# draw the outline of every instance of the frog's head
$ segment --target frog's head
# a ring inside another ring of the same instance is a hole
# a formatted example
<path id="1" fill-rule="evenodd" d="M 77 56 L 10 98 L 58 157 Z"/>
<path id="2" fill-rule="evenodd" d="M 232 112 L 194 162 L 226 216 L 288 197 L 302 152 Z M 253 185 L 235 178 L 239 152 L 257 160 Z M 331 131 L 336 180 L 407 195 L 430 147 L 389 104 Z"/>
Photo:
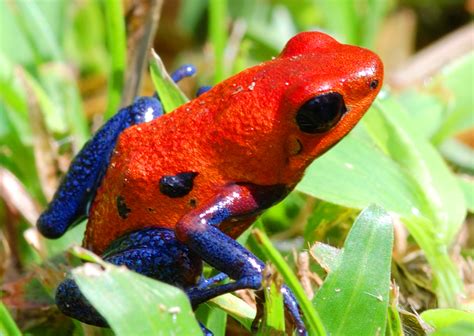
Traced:
<path id="1" fill-rule="evenodd" d="M 286 91 L 283 98 L 282 110 L 286 115 L 286 122 L 289 131 L 287 147 L 289 168 L 295 173 L 303 170 L 310 162 L 333 146 L 351 130 L 363 116 L 379 92 L 383 79 L 383 65 L 379 57 L 369 50 L 349 45 L 342 44 L 325 34 L 317 32 L 305 32 L 297 35 L 289 41 L 279 57 L 282 62 L 287 62 L 290 73 Z"/>

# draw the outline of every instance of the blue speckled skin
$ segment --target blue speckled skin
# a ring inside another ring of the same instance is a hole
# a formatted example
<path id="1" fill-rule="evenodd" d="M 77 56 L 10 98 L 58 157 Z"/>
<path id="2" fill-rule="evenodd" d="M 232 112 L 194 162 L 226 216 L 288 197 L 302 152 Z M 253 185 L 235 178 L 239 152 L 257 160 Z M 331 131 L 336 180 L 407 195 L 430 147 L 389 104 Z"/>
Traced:
<path id="1" fill-rule="evenodd" d="M 287 196 L 288 190 L 284 185 L 265 186 L 237 183 L 228 186 L 206 204 L 190 212 L 177 223 L 175 231 L 159 228 L 147 228 L 127 234 L 113 242 L 107 249 L 103 255 L 104 260 L 116 265 L 125 265 L 130 269 L 139 273 L 181 288 L 187 293 L 194 308 L 201 303 L 222 294 L 245 288 L 257 289 L 261 288 L 264 263 L 229 236 L 221 231 L 221 224 L 235 218 L 251 218 Z M 121 110 L 98 131 L 92 140 L 87 143 L 73 162 L 70 169 L 47 210 L 43 213 L 38 222 L 38 228 L 47 237 L 53 238 L 61 236 L 74 222 L 87 215 L 87 205 L 92 200 L 106 168 L 118 136 L 126 127 L 158 117 L 162 114 L 162 108 L 158 98 L 138 98 L 133 105 Z M 68 278 L 59 285 L 56 294 L 56 303 L 62 312 L 83 322 L 99 326 L 107 326 L 107 323 L 88 302 L 72 279 Z M 295 324 L 298 335 L 307 335 L 294 295 L 283 285 L 282 290 L 285 304 Z M 195 73 L 194 67 L 187 65 L 182 67 L 172 74 L 173 80 L 178 81 Z M 222 272 L 207 280 L 201 276 L 203 261 Z M 209 336 L 213 334 L 201 324 L 204 335 Z M 219 284 L 228 277 L 235 281 L 224 284 Z M 198 95 L 207 91 L 210 87 L 204 87 L 199 90 Z"/>

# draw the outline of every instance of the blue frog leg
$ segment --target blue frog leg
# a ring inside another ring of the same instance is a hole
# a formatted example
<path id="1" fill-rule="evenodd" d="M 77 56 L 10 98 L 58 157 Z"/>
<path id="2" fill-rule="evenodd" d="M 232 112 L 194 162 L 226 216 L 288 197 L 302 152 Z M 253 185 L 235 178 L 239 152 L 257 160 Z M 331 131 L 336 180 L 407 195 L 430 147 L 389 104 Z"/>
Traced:
<path id="1" fill-rule="evenodd" d="M 236 290 L 248 288 L 258 290 L 262 285 L 262 272 L 265 266 L 263 262 L 233 239 L 225 234 L 219 229 L 219 225 L 224 221 L 243 218 L 255 215 L 279 201 L 289 192 L 285 185 L 259 186 L 251 184 L 235 184 L 226 187 L 214 200 L 186 215 L 179 221 L 176 227 L 177 238 L 188 246 L 191 251 L 198 255 L 210 265 L 229 276 L 234 281 L 224 284 L 206 287 L 200 284 L 186 290 L 194 307 L 195 306 L 212 298 Z M 306 335 L 307 332 L 294 296 L 288 287 L 284 286 L 282 290 L 285 305 L 295 324 L 298 335 Z"/>
<path id="2" fill-rule="evenodd" d="M 197 285 L 202 272 L 202 260 L 185 245 L 176 239 L 174 231 L 160 228 L 147 228 L 127 234 L 114 241 L 103 254 L 104 260 L 116 265 L 123 265 L 132 270 L 143 275 L 165 282 L 185 290 L 190 287 Z M 64 314 L 89 324 L 105 327 L 109 324 L 86 299 L 73 279 L 67 278 L 58 287 L 56 291 L 56 303 L 58 307 Z"/>
<path id="3" fill-rule="evenodd" d="M 140 97 L 130 106 L 122 109 L 98 130 L 92 139 L 88 141 L 74 159 L 49 205 L 39 218 L 37 224 L 39 230 L 46 238 L 57 238 L 63 235 L 67 229 L 87 216 L 88 205 L 92 200 L 106 170 L 112 153 L 120 133 L 130 126 L 149 121 L 162 115 L 163 111 L 161 104 L 155 97 Z"/>

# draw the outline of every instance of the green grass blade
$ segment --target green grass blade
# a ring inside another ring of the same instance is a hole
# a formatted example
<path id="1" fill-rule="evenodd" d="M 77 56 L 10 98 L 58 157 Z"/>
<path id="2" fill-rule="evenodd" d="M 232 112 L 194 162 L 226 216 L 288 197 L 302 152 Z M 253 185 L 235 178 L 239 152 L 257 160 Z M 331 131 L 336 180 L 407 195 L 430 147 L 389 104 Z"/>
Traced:
<path id="1" fill-rule="evenodd" d="M 296 276 L 292 271 L 281 255 L 273 246 L 266 234 L 261 231 L 256 229 L 251 232 L 258 243 L 259 242 L 261 248 L 268 258 L 275 266 L 282 276 L 287 286 L 293 291 L 302 311 L 308 329 L 309 335 L 326 335 L 326 333 L 322 322 L 317 312 L 312 306 Z"/>
<path id="2" fill-rule="evenodd" d="M 207 304 L 201 304 L 195 312 L 197 319 L 210 330 L 213 332 L 214 336 L 225 336 L 227 325 L 227 313 L 223 310 L 212 306 L 206 303 Z"/>
<path id="3" fill-rule="evenodd" d="M 122 5 L 122 1 L 109 0 L 105 0 L 106 26 L 106 35 L 108 47 L 110 55 L 110 67 L 108 87 L 108 99 L 107 108 L 104 116 L 107 120 L 116 113 L 120 106 L 121 97 L 124 85 L 125 78 L 126 56 L 126 40 L 125 25 Z"/>
<path id="4" fill-rule="evenodd" d="M 362 212 L 354 224 L 346 240 L 339 267 L 329 274 L 313 300 L 314 305 L 317 309 L 326 328 L 331 335 L 383 335 L 386 325 L 390 280 L 390 269 L 393 240 L 393 226 L 391 218 L 382 208 L 372 205 Z"/>
<path id="5" fill-rule="evenodd" d="M 264 289 L 263 289 L 265 298 L 264 307 L 264 314 L 262 323 L 256 335 L 284 334 L 285 330 L 285 321 L 283 296 L 281 292 L 280 287 L 277 283 L 278 279 L 275 277 L 271 277 L 268 284 L 263 284 Z M 264 279 L 266 278 L 264 274 Z"/>
<path id="6" fill-rule="evenodd" d="M 2 302 L 0 302 L 0 335 L 11 336 L 22 336 L 21 332 L 15 323 L 9 312 Z"/>
<path id="7" fill-rule="evenodd" d="M 210 0 L 209 7 L 209 30 L 210 40 L 213 47 L 214 55 L 215 72 L 214 77 L 214 82 L 217 83 L 221 82 L 226 76 L 225 62 L 224 57 L 226 44 L 227 30 L 226 19 L 227 21 L 227 0 Z"/>
<path id="8" fill-rule="evenodd" d="M 188 101 L 188 98 L 184 94 L 174 82 L 166 70 L 163 63 L 158 55 L 152 50 L 152 55 L 153 59 L 150 63 L 151 76 L 157 92 L 163 105 L 164 109 L 166 113 L 170 112 Z"/>
<path id="9" fill-rule="evenodd" d="M 104 269 L 95 264 L 87 263 L 83 266 L 75 269 L 71 272 L 81 291 L 93 305 L 106 319 L 115 333 L 119 335 L 198 335 L 202 332 L 195 318 L 186 294 L 177 288 L 140 275 L 125 268 L 106 264 Z"/>

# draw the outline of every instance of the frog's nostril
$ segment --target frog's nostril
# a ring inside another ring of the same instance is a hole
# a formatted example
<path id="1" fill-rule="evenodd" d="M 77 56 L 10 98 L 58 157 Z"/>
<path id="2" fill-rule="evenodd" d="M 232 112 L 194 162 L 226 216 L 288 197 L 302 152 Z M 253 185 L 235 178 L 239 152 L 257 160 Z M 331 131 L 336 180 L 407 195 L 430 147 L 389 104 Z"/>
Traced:
<path id="1" fill-rule="evenodd" d="M 375 79 L 376 80 L 372 80 L 370 83 L 370 88 L 373 90 L 377 88 L 379 84 L 379 81 Z"/>

